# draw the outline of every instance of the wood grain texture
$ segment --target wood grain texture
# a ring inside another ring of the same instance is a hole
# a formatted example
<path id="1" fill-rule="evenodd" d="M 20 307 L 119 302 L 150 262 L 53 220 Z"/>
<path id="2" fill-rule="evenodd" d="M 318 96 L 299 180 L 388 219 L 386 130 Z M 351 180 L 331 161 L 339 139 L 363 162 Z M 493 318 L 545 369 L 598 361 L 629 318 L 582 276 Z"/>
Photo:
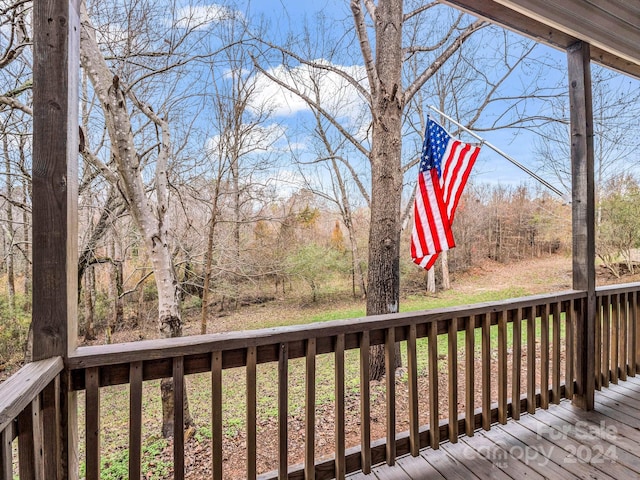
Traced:
<path id="1" fill-rule="evenodd" d="M 603 317 L 602 296 L 596 296 L 596 309 L 595 332 L 596 341 L 595 345 L 596 349 L 595 356 L 595 371 L 596 375 L 595 386 L 596 390 L 601 390 L 603 378 L 602 371 L 602 361 L 603 339 L 603 330 L 602 332 Z M 566 359 L 571 358 L 567 354 Z"/>
<path id="2" fill-rule="evenodd" d="M 620 294 L 619 313 L 620 320 L 619 325 L 619 357 L 618 368 L 620 380 L 625 381 L 627 378 L 627 358 L 628 326 L 628 308 L 627 295 L 623 293 Z"/>
<path id="3" fill-rule="evenodd" d="M 554 404 L 558 404 L 560 400 L 561 368 L 561 334 L 560 330 L 561 318 L 561 304 L 557 302 L 552 305 L 552 373 L 551 377 L 552 385 L 552 395 L 551 400 Z"/>
<path id="4" fill-rule="evenodd" d="M 502 424 L 506 424 L 508 415 L 507 408 L 508 401 L 507 396 L 507 383 L 508 379 L 507 358 L 507 312 L 504 311 L 500 313 L 498 328 L 498 412 L 498 421 Z"/>
<path id="5" fill-rule="evenodd" d="M 574 403 L 587 411 L 594 408 L 595 376 L 595 208 L 594 175 L 593 118 L 590 59 L 590 45 L 584 42 L 577 42 L 567 48 L 571 129 L 572 201 L 572 221 L 573 289 L 582 290 L 587 294 L 576 323 L 576 390 L 574 394 Z"/>
<path id="6" fill-rule="evenodd" d="M 512 342 L 513 361 L 512 362 L 512 393 L 511 397 L 513 400 L 519 399 L 521 395 L 522 358 L 522 317 L 523 313 L 522 309 L 517 309 L 515 318 L 513 319 Z M 520 402 L 514 400 L 513 402 L 512 416 L 514 420 L 518 420 L 520 417 Z"/>
<path id="7" fill-rule="evenodd" d="M 448 436 L 450 442 L 455 443 L 458 441 L 458 319 L 454 317 L 450 321 L 449 325 L 448 340 L 448 389 L 449 421 L 449 429 Z"/>
<path id="8" fill-rule="evenodd" d="M 430 444 L 431 448 L 436 449 L 439 447 L 440 437 L 438 428 L 434 428 L 439 424 L 439 401 L 438 386 L 439 382 L 438 359 L 437 326 L 434 322 L 430 324 L 428 339 L 428 358 L 429 380 L 429 406 Z"/>
<path id="9" fill-rule="evenodd" d="M 280 354 L 278 364 L 278 476 L 279 480 L 287 480 L 288 474 L 288 380 L 288 346 L 286 342 L 279 345 Z"/>
<path id="10" fill-rule="evenodd" d="M 79 27 L 78 0 L 44 0 L 34 3 L 33 29 L 34 41 L 33 70 L 33 143 L 32 188 L 32 263 L 33 275 L 32 292 L 33 360 L 40 360 L 55 356 L 66 356 L 77 347 L 77 269 L 78 129 Z"/>
<path id="11" fill-rule="evenodd" d="M 418 388 L 418 375 L 417 358 L 416 325 L 410 325 L 407 343 L 407 360 L 409 416 L 410 448 L 412 456 L 418 456 L 420 447 L 418 405 L 419 401 Z"/>
<path id="12" fill-rule="evenodd" d="M 0 478 L 3 480 L 13 480 L 13 457 L 12 453 L 13 439 L 14 438 L 13 423 L 8 424 L 0 433 Z"/>
<path id="13" fill-rule="evenodd" d="M 481 364 L 482 386 L 482 402 L 483 422 L 482 427 L 485 431 L 490 429 L 491 421 L 490 415 L 491 409 L 491 363 L 490 318 L 487 314 L 482 319 L 481 342 L 482 340 L 482 360 Z"/>
<path id="14" fill-rule="evenodd" d="M 172 375 L 173 383 L 174 420 L 173 437 L 173 454 L 174 480 L 183 480 L 185 475 L 184 466 L 184 417 L 185 399 L 184 364 L 184 360 L 181 356 L 173 359 L 173 371 Z"/>
<path id="15" fill-rule="evenodd" d="M 62 479 L 61 458 L 62 451 L 60 442 L 61 436 L 60 409 L 60 377 L 58 376 L 41 392 L 41 399 L 42 442 L 44 461 L 44 479 Z"/>
<path id="16" fill-rule="evenodd" d="M 387 439 L 386 460 L 388 465 L 394 465 L 396 457 L 396 444 L 395 439 L 396 431 L 396 400 L 395 377 L 395 351 L 396 343 L 395 328 L 390 328 L 386 331 L 385 352 L 385 359 L 386 411 L 386 427 Z"/>
<path id="17" fill-rule="evenodd" d="M 135 362 L 130 365 L 130 381 L 129 404 L 129 479 L 134 480 L 139 480 L 141 476 L 142 438 L 142 414 L 143 372 L 143 366 L 142 362 Z"/>
<path id="18" fill-rule="evenodd" d="M 31 402 L 46 386 L 52 382 L 55 378 L 63 369 L 63 363 L 62 358 L 58 357 L 57 357 L 29 363 L 24 366 L 0 385 L 0 431 L 5 429 Z"/>
<path id="19" fill-rule="evenodd" d="M 566 394 L 567 398 L 573 398 L 573 390 L 575 375 L 575 370 L 574 366 L 575 362 L 574 348 L 575 344 L 575 319 L 574 302 L 572 301 L 567 302 L 565 329 L 565 356 L 566 360 L 565 365 L 565 376 Z"/>
<path id="20" fill-rule="evenodd" d="M 550 311 L 549 304 L 545 304 L 540 321 L 540 329 L 541 333 L 540 344 L 540 377 L 541 407 L 544 409 L 548 408 L 549 402 L 549 369 L 550 365 L 549 350 L 550 345 L 549 336 L 549 315 Z"/>
<path id="21" fill-rule="evenodd" d="M 527 396 L 527 412 L 531 414 L 535 413 L 536 379 L 536 315 L 534 311 L 528 314 L 527 323 L 527 376 L 526 380 Z"/>
<path id="22" fill-rule="evenodd" d="M 345 423 L 345 360 L 344 356 L 345 350 L 345 339 L 343 334 L 336 337 L 335 356 L 335 373 L 334 377 L 335 387 L 335 417 L 334 421 L 335 443 L 335 476 L 337 480 L 344 480 L 346 472 L 345 457 L 346 440 Z"/>
<path id="23" fill-rule="evenodd" d="M 255 346 L 249 346 L 247 350 L 246 380 L 247 410 L 246 414 L 247 442 L 247 480 L 254 480 L 257 476 L 257 464 L 256 460 L 257 450 L 257 373 L 256 359 L 257 355 Z"/>
<path id="24" fill-rule="evenodd" d="M 85 437 L 86 439 L 86 480 L 99 480 L 101 463 L 100 458 L 100 438 L 101 434 L 100 425 L 100 393 L 99 368 L 91 368 L 86 370 L 86 382 L 87 386 L 85 395 L 86 429 Z"/>
<path id="25" fill-rule="evenodd" d="M 615 294 L 611 296 L 611 313 L 610 336 L 610 381 L 615 384 L 618 384 L 619 360 L 619 325 L 620 321 L 619 312 L 619 294 Z"/>
<path id="26" fill-rule="evenodd" d="M 222 352 L 213 352 L 211 356 L 212 404 L 212 474 L 214 480 L 222 480 L 223 476 L 223 423 L 222 394 L 223 390 L 222 379 Z"/>
<path id="27" fill-rule="evenodd" d="M 371 427 L 370 404 L 370 380 L 369 363 L 370 341 L 369 332 L 365 331 L 361 333 L 360 346 L 360 403 L 361 419 L 360 423 L 361 459 L 362 471 L 366 474 L 370 474 L 372 465 L 371 454 Z"/>
<path id="28" fill-rule="evenodd" d="M 610 305 L 611 295 L 602 295 L 601 299 L 603 311 L 602 328 L 602 353 L 601 357 L 602 379 L 602 387 L 608 387 L 610 379 L 610 360 L 611 338 L 611 303 Z"/>
<path id="29" fill-rule="evenodd" d="M 465 434 L 470 437 L 474 435 L 475 426 L 473 420 L 473 415 L 475 408 L 475 317 L 467 317 L 465 324 L 465 360 L 466 364 L 465 369 Z"/>

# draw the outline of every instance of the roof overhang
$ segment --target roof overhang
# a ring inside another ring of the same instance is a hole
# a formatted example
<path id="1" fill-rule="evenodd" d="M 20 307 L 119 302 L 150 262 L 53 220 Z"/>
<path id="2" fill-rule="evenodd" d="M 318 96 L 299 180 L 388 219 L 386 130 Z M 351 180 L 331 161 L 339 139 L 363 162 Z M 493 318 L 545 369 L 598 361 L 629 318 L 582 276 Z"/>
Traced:
<path id="1" fill-rule="evenodd" d="M 636 0 L 451 0 L 440 0 L 445 3 L 554 47 L 566 50 L 569 46 L 579 41 L 588 42 L 591 47 L 591 59 L 596 62 L 640 79 L 640 3 Z"/>

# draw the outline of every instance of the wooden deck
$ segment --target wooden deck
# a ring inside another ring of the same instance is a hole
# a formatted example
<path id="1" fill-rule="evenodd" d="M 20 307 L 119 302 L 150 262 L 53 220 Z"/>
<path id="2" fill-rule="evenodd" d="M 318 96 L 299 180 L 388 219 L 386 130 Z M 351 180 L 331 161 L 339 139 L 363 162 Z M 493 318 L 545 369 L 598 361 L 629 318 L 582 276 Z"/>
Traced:
<path id="1" fill-rule="evenodd" d="M 523 415 L 519 421 L 509 420 L 506 425 L 494 425 L 490 431 L 478 430 L 473 437 L 461 436 L 457 444 L 443 443 L 438 450 L 424 449 L 418 457 L 405 456 L 398 459 L 395 467 L 377 466 L 370 475 L 357 473 L 347 478 L 354 480 L 397 480 L 444 479 L 451 480 L 488 479 L 497 480 L 518 479 L 612 479 L 623 480 L 640 478 L 640 377 L 628 377 L 627 381 L 615 384 L 596 392 L 596 407 L 594 412 L 585 412 L 575 407 L 567 399 L 547 410 L 538 409 L 534 415 Z"/>

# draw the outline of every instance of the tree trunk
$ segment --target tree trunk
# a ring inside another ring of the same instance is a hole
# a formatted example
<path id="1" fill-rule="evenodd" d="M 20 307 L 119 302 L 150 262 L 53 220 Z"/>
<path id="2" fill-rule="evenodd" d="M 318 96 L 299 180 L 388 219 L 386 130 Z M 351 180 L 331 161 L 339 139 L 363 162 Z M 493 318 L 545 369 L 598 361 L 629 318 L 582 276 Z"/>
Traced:
<path id="1" fill-rule="evenodd" d="M 6 260 L 7 274 L 7 291 L 9 303 L 11 319 L 14 320 L 16 313 L 14 259 L 14 242 L 15 232 L 13 218 L 13 206 L 11 202 L 13 199 L 13 178 L 11 172 L 11 166 L 9 154 L 9 149 L 7 135 L 3 136 L 3 146 L 5 161 L 6 183 L 7 187 L 6 192 L 7 197 L 10 201 L 6 202 L 6 232 L 7 240 Z"/>
<path id="2" fill-rule="evenodd" d="M 449 290 L 451 287 L 449 271 L 448 258 L 448 251 L 444 250 L 440 255 L 442 272 L 442 286 L 443 290 Z"/>
<path id="3" fill-rule="evenodd" d="M 152 264 L 158 295 L 158 317 L 159 331 L 165 338 L 182 336 L 182 324 L 178 283 L 172 261 L 168 238 L 168 191 L 167 162 L 172 153 L 169 126 L 166 118 L 160 118 L 150 106 L 141 103 L 133 96 L 126 97 L 118 76 L 114 76 L 110 71 L 96 41 L 94 28 L 87 14 L 86 5 L 81 3 L 81 63 L 90 78 L 97 96 L 101 103 L 107 129 L 111 142 L 113 159 L 117 168 L 117 176 L 105 168 L 103 172 L 112 183 L 116 183 L 129 207 L 132 217 L 142 236 Z M 156 161 L 154 200 L 149 199 L 142 175 L 142 168 L 134 140 L 130 115 L 127 108 L 127 100 L 133 101 L 140 111 L 158 126 L 160 139 Z M 173 407 L 167 401 L 163 404 L 164 418 L 173 417 Z M 185 427 L 193 422 L 185 401 Z M 172 388 L 171 379 L 164 379 L 165 387 Z M 163 434 L 169 430 L 163 427 Z"/>
<path id="4" fill-rule="evenodd" d="M 84 279 L 84 301 L 85 341 L 95 340 L 96 336 L 95 334 L 94 313 L 93 293 L 95 286 L 94 266 L 90 266 L 88 271 L 85 272 Z"/>
<path id="5" fill-rule="evenodd" d="M 212 271 L 213 246 L 215 229 L 217 221 L 218 209 L 218 201 L 220 194 L 221 179 L 219 176 L 216 180 L 213 199 L 212 211 L 209 228 L 208 235 L 204 277 L 201 314 L 201 334 L 206 334 L 207 330 L 208 314 L 210 290 L 210 283 Z"/>
<path id="6" fill-rule="evenodd" d="M 22 212 L 23 232 L 23 242 L 24 242 L 22 250 L 24 253 L 24 278 L 23 287 L 25 296 L 28 298 L 31 290 L 31 279 L 30 256 L 29 254 L 30 250 L 30 239 L 29 234 L 30 230 L 29 225 L 30 225 L 29 221 L 30 217 L 24 208 Z M 27 203 L 27 188 L 28 181 L 25 177 L 23 181 L 22 194 L 22 203 L 26 205 Z M 21 157 L 25 156 L 21 148 L 21 150 Z"/>
<path id="7" fill-rule="evenodd" d="M 426 274 L 427 278 L 426 291 L 429 293 L 435 293 L 436 291 L 435 274 L 435 270 L 433 266 L 429 269 Z"/>
<path id="8" fill-rule="evenodd" d="M 397 312 L 399 308 L 399 250 L 401 219 L 400 210 L 402 187 L 401 153 L 402 87 L 401 79 L 403 6 L 401 0 L 380 0 L 377 5 L 376 42 L 376 82 L 372 87 L 372 97 L 373 123 L 371 161 L 371 220 L 370 224 L 367 308 L 367 315 L 383 314 Z M 380 380 L 384 372 L 384 347 L 373 347 L 370 358 L 371 380 Z"/>

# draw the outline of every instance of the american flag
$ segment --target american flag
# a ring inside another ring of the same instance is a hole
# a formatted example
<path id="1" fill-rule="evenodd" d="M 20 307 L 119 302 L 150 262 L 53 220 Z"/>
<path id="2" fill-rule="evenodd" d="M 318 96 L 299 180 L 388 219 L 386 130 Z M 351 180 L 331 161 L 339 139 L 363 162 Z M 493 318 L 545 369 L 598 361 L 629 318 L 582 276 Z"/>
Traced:
<path id="1" fill-rule="evenodd" d="M 481 146 L 468 144 L 450 136 L 439 124 L 429 118 L 427 123 L 420 164 L 414 207 L 414 222 L 411 240 L 411 253 L 413 262 L 426 269 L 432 268 L 439 252 L 448 250 L 455 246 L 451 227 L 459 200 L 472 168 L 479 153 Z"/>

